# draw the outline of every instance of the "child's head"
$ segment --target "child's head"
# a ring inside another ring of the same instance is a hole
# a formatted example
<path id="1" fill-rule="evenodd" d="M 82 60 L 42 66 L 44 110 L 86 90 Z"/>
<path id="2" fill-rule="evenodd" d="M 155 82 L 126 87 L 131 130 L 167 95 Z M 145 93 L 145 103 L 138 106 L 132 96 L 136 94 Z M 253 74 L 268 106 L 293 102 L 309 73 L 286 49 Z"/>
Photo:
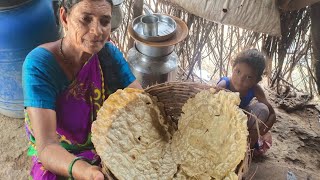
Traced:
<path id="1" fill-rule="evenodd" d="M 237 55 L 234 61 L 233 65 L 232 82 L 236 89 L 237 90 L 239 91 L 248 89 L 252 87 L 256 84 L 262 79 L 262 75 L 265 68 L 265 58 L 263 54 L 256 49 L 249 49 L 241 52 Z"/>

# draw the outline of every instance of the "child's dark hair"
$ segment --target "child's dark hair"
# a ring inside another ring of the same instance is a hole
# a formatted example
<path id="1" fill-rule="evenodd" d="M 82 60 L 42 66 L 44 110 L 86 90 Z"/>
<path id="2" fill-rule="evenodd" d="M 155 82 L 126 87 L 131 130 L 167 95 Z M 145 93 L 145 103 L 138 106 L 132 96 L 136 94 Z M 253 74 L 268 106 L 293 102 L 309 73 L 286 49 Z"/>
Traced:
<path id="1" fill-rule="evenodd" d="M 253 69 L 257 72 L 257 79 L 258 81 L 262 80 L 262 75 L 265 68 L 265 57 L 261 52 L 256 49 L 248 49 L 243 51 L 242 51 L 238 54 L 234 60 L 233 65 L 233 67 L 240 63 L 245 63 L 247 64 Z"/>

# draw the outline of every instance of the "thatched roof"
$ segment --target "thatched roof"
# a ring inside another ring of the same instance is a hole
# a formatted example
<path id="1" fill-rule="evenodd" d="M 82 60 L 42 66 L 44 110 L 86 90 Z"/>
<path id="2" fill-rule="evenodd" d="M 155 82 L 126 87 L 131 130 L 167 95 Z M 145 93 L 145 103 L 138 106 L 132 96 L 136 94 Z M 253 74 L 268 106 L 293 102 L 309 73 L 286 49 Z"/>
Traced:
<path id="1" fill-rule="evenodd" d="M 172 0 L 172 2 L 180 6 L 189 12 L 197 16 L 207 19 L 207 20 L 227 25 L 231 25 L 254 31 L 256 32 L 269 34 L 275 36 L 281 36 L 280 25 L 280 15 L 276 1 L 272 0 L 261 0 L 257 1 L 247 0 Z"/>
<path id="2" fill-rule="evenodd" d="M 315 3 L 320 2 L 320 0 L 278 0 L 279 5 L 279 9 L 280 7 L 281 9 L 290 11 L 294 10 L 298 10 L 307 6 L 309 6 Z"/>

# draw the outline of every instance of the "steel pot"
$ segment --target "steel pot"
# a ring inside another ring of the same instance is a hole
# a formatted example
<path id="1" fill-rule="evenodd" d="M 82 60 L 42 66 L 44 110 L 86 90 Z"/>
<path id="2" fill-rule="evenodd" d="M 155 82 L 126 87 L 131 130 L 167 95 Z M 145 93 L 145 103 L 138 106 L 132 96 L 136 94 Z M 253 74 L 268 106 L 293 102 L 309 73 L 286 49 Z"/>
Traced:
<path id="1" fill-rule="evenodd" d="M 173 45 L 174 46 L 158 47 L 149 46 L 140 42 L 137 42 L 136 40 L 135 46 L 139 52 L 147 56 L 154 57 L 161 57 L 166 56 L 172 53 L 174 49 L 175 46 Z"/>
<path id="2" fill-rule="evenodd" d="M 163 83 L 169 81 L 175 81 L 176 77 L 177 70 L 178 64 L 178 57 L 176 53 L 174 52 L 166 56 L 160 57 L 153 57 L 147 56 L 141 53 L 134 47 L 128 51 L 127 58 L 129 64 L 133 73 L 144 88 L 148 86 L 150 86 L 157 83 Z"/>
<path id="3" fill-rule="evenodd" d="M 112 11 L 111 24 L 112 28 L 111 26 L 111 31 L 113 31 L 117 29 L 122 23 L 123 16 L 121 8 L 121 4 L 117 4 L 119 5 L 114 5 Z"/>
<path id="4" fill-rule="evenodd" d="M 114 6 L 122 4 L 124 1 L 125 0 L 112 0 Z"/>

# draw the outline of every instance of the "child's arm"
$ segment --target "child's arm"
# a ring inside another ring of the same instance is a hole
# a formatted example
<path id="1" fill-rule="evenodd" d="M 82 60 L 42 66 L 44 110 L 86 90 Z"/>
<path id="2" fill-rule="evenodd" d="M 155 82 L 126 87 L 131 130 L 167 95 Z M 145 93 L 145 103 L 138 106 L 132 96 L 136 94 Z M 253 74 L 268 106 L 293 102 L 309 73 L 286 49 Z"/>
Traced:
<path id="1" fill-rule="evenodd" d="M 270 103 L 268 101 L 262 89 L 259 85 L 256 85 L 254 89 L 255 93 L 255 95 L 258 101 L 265 104 L 268 107 L 269 111 L 269 116 L 266 122 L 264 123 L 269 127 L 267 128 L 263 128 L 262 131 L 264 131 L 260 134 L 264 134 L 269 131 L 270 128 L 272 127 L 276 120 L 276 115 L 274 110 Z"/>
<path id="2" fill-rule="evenodd" d="M 226 81 L 224 80 L 222 80 L 215 86 L 218 87 L 219 90 L 224 89 L 228 88 L 227 87 Z"/>

